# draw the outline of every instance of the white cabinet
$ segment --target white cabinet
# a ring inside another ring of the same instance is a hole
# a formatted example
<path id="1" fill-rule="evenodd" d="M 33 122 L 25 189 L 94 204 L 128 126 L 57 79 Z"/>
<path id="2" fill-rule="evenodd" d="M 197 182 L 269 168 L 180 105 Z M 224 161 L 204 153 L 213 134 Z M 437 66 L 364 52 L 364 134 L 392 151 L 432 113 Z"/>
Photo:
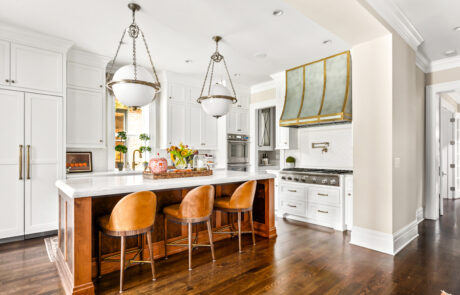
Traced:
<path id="1" fill-rule="evenodd" d="M 216 119 L 209 115 L 204 112 L 199 104 L 192 104 L 188 106 L 189 115 L 188 119 L 189 123 L 188 126 L 190 129 L 189 134 L 189 138 L 188 142 L 190 146 L 194 149 L 213 150 L 217 148 L 217 124 Z"/>
<path id="2" fill-rule="evenodd" d="M 351 175 L 346 175 L 345 178 L 345 223 L 348 230 L 351 230 L 353 225 L 353 176 Z"/>
<path id="3" fill-rule="evenodd" d="M 7 139 L 0 146 L 0 177 L 1 181 L 0 212 L 0 239 L 10 237 L 19 236 L 24 234 L 24 140 L 24 92 L 0 90 L 0 105 L 6 110 L 0 117 L 0 128 L 3 138 Z"/>
<path id="4" fill-rule="evenodd" d="M 0 40 L 0 85 L 6 85 L 4 86 L 10 85 L 10 42 Z"/>
<path id="5" fill-rule="evenodd" d="M 67 91 L 66 114 L 66 135 L 67 147 L 72 148 L 106 148 L 106 99 L 105 78 L 105 69 L 109 59 L 105 57 L 90 53 L 72 49 L 69 53 L 69 59 L 67 62 Z"/>
<path id="6" fill-rule="evenodd" d="M 232 107 L 237 108 L 241 108 L 248 109 L 249 107 L 250 101 L 249 94 L 246 92 L 242 90 L 237 90 L 237 103 L 233 104 Z"/>
<path id="7" fill-rule="evenodd" d="M 66 108 L 67 116 L 66 118 L 67 122 L 66 126 L 67 132 L 67 147 L 82 147 L 95 148 L 104 146 L 105 130 L 105 115 L 105 93 L 98 91 L 91 91 L 68 88 L 67 93 L 67 101 Z"/>
<path id="8" fill-rule="evenodd" d="M 249 117 L 248 119 L 249 113 L 247 109 L 239 108 L 232 108 L 228 114 L 227 115 L 227 131 L 228 133 L 237 134 L 249 134 Z"/>
<path id="9" fill-rule="evenodd" d="M 0 90 L 0 103 L 9 109 L 0 119 L 1 132 L 9 140 L 0 146 L 0 177 L 2 177 L 2 196 L 0 200 L 0 238 L 4 238 L 53 230 L 57 229 L 58 214 L 57 201 L 57 190 L 54 183 L 60 176 L 63 156 L 62 131 L 62 97 L 27 93 L 12 91 Z"/>
<path id="10" fill-rule="evenodd" d="M 11 43 L 10 83 L 11 86 L 27 89 L 37 90 L 56 93 L 62 93 L 63 83 L 63 55 L 60 53 L 17 44 Z"/>
<path id="11" fill-rule="evenodd" d="M 173 145 L 177 145 L 181 143 L 186 144 L 186 107 L 185 103 L 171 101 L 168 102 L 167 113 L 168 118 L 167 121 L 167 146 Z"/>
<path id="12" fill-rule="evenodd" d="M 202 112 L 202 149 L 209 150 L 213 150 L 217 149 L 217 119 L 207 114 L 203 111 Z"/>
<path id="13" fill-rule="evenodd" d="M 25 93 L 25 99 L 25 182 L 25 234 L 30 234 L 58 229 L 57 228 L 58 214 L 58 200 L 57 196 L 58 192 L 54 182 L 59 178 L 63 153 L 62 140 L 62 97 Z"/>

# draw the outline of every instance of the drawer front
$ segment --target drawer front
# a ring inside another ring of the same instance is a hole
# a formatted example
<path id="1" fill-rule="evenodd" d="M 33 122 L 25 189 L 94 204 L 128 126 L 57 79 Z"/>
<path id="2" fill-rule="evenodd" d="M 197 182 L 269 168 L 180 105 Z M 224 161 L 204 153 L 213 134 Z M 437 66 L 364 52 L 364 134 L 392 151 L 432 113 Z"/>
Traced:
<path id="1" fill-rule="evenodd" d="M 340 213 L 339 208 L 331 206 L 324 205 L 318 204 L 309 204 L 308 207 L 308 217 L 313 219 L 331 224 L 335 223 L 338 219 Z"/>
<path id="2" fill-rule="evenodd" d="M 308 201 L 317 203 L 335 205 L 340 205 L 340 195 L 339 190 L 323 188 L 309 188 L 308 193 Z"/>
<path id="3" fill-rule="evenodd" d="M 288 197 L 298 199 L 305 200 L 304 195 L 305 197 L 305 190 L 296 186 L 292 186 L 283 184 L 280 184 L 280 193 L 285 196 Z"/>
<path id="4" fill-rule="evenodd" d="M 306 215 L 306 211 L 305 202 L 303 202 L 291 200 L 282 199 L 280 202 L 280 206 L 281 208 L 284 212 L 292 214 L 301 216 L 305 216 Z"/>

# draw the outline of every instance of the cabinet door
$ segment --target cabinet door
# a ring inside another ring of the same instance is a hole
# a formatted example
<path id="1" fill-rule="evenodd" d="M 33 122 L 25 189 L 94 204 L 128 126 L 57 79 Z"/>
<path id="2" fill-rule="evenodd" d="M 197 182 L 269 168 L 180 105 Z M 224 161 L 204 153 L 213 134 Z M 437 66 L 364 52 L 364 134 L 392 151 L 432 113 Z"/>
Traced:
<path id="1" fill-rule="evenodd" d="M 105 69 L 101 68 L 93 67 L 72 62 L 68 62 L 67 67 L 67 86 L 73 87 L 90 89 L 95 90 L 103 90 L 104 84 Z"/>
<path id="2" fill-rule="evenodd" d="M 168 140 L 167 144 L 168 146 L 173 145 L 177 145 L 182 142 L 185 144 L 186 142 L 186 109 L 184 103 L 178 103 L 170 101 L 168 104 L 168 132 L 167 136 Z"/>
<path id="3" fill-rule="evenodd" d="M 58 226 L 58 192 L 54 182 L 59 178 L 61 174 L 63 150 L 62 133 L 62 97 L 34 94 L 27 93 L 25 99 L 25 143 L 26 147 L 25 152 L 26 159 L 25 164 L 25 204 L 24 208 L 25 212 L 25 234 L 56 230 Z"/>
<path id="4" fill-rule="evenodd" d="M 62 54 L 50 51 L 39 49 L 32 47 L 11 43 L 11 85 L 22 88 L 38 90 L 56 93 L 62 93 L 63 81 L 63 59 Z"/>
<path id="5" fill-rule="evenodd" d="M 168 88 L 168 100 L 176 102 L 185 102 L 187 97 L 187 90 L 188 88 L 181 84 L 171 83 Z"/>
<path id="6" fill-rule="evenodd" d="M 104 147 L 105 113 L 105 97 L 103 92 L 78 90 L 76 89 L 68 88 L 67 93 L 66 113 L 67 145 L 69 147 L 84 147 L 91 148 Z"/>
<path id="7" fill-rule="evenodd" d="M 226 116 L 227 116 L 227 133 L 238 133 L 237 129 L 238 129 L 237 123 L 238 119 L 238 110 L 232 108 Z"/>
<path id="8" fill-rule="evenodd" d="M 0 145 L 0 174 L 1 184 L 0 207 L 0 239 L 5 238 L 23 235 L 24 231 L 24 169 L 20 175 L 21 168 L 25 165 L 20 166 L 20 162 L 24 163 L 24 93 L 20 92 L 0 90 L 0 104 L 5 110 L 0 118 L 0 128 L 2 135 L 5 140 Z M 20 157 L 22 151 L 23 157 Z"/>
<path id="9" fill-rule="evenodd" d="M 240 109 L 238 110 L 237 123 L 237 133 L 247 134 L 249 133 L 248 110 L 244 109 Z"/>
<path id="10" fill-rule="evenodd" d="M 198 104 L 191 104 L 189 107 L 189 112 L 190 112 L 189 116 L 190 136 L 189 142 L 188 142 L 191 147 L 195 149 L 201 149 L 203 146 L 202 136 L 203 124 L 203 111 L 201 110 L 201 106 Z"/>
<path id="11" fill-rule="evenodd" d="M 237 99 L 238 99 L 237 103 L 232 105 L 233 107 L 238 108 L 249 108 L 249 96 L 247 93 L 243 92 L 238 93 L 237 91 Z"/>
<path id="12" fill-rule="evenodd" d="M 202 134 L 202 139 L 203 149 L 212 150 L 217 149 L 217 119 L 207 114 L 202 111 L 202 127 L 203 125 Z"/>
<path id="13" fill-rule="evenodd" d="M 0 85 L 10 85 L 9 81 L 10 79 L 10 42 L 0 40 Z"/>

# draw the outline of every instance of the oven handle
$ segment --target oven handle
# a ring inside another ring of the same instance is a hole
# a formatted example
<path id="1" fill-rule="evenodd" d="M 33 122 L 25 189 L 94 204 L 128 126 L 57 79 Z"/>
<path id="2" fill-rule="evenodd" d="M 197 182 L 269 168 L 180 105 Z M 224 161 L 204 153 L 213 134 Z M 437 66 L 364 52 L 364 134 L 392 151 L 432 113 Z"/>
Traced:
<path id="1" fill-rule="evenodd" d="M 232 143 L 248 143 L 248 140 L 227 140 L 227 142 Z"/>

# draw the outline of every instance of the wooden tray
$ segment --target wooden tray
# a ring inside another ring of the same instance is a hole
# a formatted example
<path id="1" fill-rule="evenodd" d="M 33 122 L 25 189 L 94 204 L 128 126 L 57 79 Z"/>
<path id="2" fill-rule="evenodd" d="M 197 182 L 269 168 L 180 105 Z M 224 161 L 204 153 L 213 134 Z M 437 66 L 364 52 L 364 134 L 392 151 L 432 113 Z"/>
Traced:
<path id="1" fill-rule="evenodd" d="M 208 176 L 213 175 L 213 171 L 211 170 L 193 171 L 184 169 L 184 170 L 171 171 L 160 173 L 156 173 L 154 174 L 149 171 L 145 171 L 143 172 L 144 178 L 152 179 L 161 179 L 178 178 L 193 177 L 204 176 Z"/>

